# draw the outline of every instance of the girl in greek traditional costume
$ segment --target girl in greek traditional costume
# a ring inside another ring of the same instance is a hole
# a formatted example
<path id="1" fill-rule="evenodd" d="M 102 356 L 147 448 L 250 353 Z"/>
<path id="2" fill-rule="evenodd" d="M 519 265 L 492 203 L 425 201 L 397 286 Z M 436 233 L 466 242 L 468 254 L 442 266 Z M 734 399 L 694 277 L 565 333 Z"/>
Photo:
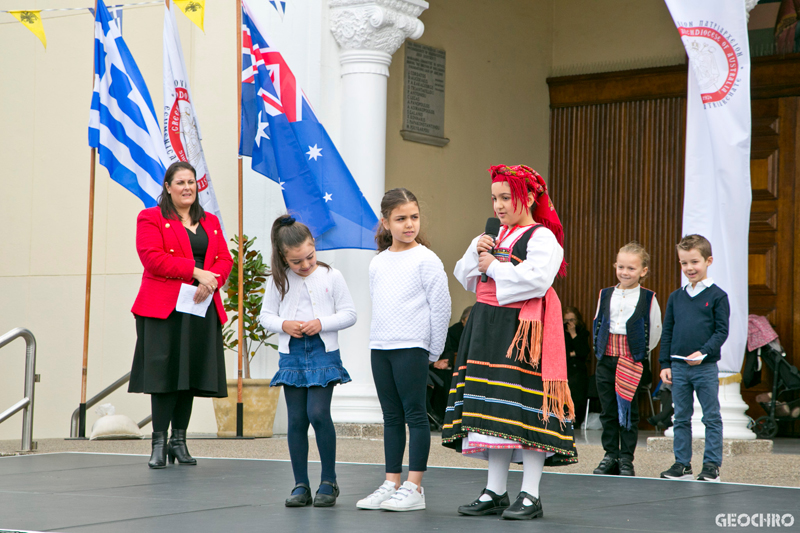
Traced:
<path id="1" fill-rule="evenodd" d="M 557 275 L 566 275 L 566 264 L 563 259 L 563 228 L 548 195 L 544 180 L 529 166 L 491 166 L 493 207 L 502 225 L 496 240 L 485 234 L 475 238 L 456 267 L 454 275 L 466 289 L 477 293 L 477 301 L 466 325 L 459 348 L 442 435 L 443 444 L 467 455 L 488 460 L 488 480 L 486 488 L 475 501 L 458 509 L 464 515 L 502 514 L 503 519 L 529 519 L 544 515 L 538 491 L 543 466 L 577 462 L 572 423 L 574 410 L 567 381 L 567 368 L 560 301 L 551 286 Z M 510 462 L 523 463 L 522 491 L 512 505 L 505 490 Z M 481 273 L 487 274 L 486 282 L 481 281 Z"/>

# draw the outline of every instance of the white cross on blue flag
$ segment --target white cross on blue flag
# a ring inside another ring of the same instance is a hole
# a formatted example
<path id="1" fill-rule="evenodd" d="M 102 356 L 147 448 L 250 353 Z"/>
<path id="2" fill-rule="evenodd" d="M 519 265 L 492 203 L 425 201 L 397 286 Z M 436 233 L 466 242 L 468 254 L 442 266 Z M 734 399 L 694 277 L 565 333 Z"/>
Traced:
<path id="1" fill-rule="evenodd" d="M 281 54 L 267 42 L 245 9 L 243 19 L 242 128 L 240 142 L 240 154 L 252 157 L 252 169 L 280 183 L 287 208 L 295 217 L 310 227 L 316 239 L 316 249 L 323 250 L 350 248 L 361 249 L 376 249 L 374 237 L 378 220 L 325 129 L 318 119 Z"/>
<path id="2" fill-rule="evenodd" d="M 98 149 L 100 164 L 107 168 L 111 178 L 140 198 L 147 208 L 155 206 L 162 189 L 162 183 L 168 161 L 160 125 L 156 117 L 153 104 L 143 78 L 113 19 L 102 0 L 98 0 L 95 21 L 94 87 L 91 105 L 88 135 L 90 146 Z"/>

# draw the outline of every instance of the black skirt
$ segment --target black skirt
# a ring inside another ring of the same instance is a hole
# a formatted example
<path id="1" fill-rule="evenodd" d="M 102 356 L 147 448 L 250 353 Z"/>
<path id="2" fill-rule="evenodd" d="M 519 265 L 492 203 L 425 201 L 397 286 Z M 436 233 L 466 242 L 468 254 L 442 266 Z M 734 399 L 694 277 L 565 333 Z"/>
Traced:
<path id="1" fill-rule="evenodd" d="M 213 300 L 209 306 L 205 317 L 174 311 L 165 319 L 136 316 L 137 341 L 134 355 L 128 392 L 149 394 L 188 391 L 195 396 L 206 397 L 227 397 L 227 390 L 222 329 Z"/>
<path id="2" fill-rule="evenodd" d="M 473 307 L 460 342 L 442 432 L 442 445 L 462 452 L 462 441 L 471 432 L 514 441 L 524 448 L 531 448 L 552 453 L 545 463 L 550 467 L 577 462 L 577 454 L 574 442 L 572 420 L 561 423 L 553 414 L 546 420 L 541 419 L 543 388 L 541 373 L 532 369 L 529 364 L 505 356 L 519 325 L 519 309 L 493 306 L 478 302 Z"/>

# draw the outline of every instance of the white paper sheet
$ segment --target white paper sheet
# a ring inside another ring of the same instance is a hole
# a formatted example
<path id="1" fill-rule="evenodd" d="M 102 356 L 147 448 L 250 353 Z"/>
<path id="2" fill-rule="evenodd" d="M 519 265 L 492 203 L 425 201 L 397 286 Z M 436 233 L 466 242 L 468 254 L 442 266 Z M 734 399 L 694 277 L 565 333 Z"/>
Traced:
<path id="1" fill-rule="evenodd" d="M 183 283 L 181 286 L 177 301 L 176 310 L 180 312 L 191 314 L 202 317 L 205 317 L 207 309 L 213 298 L 213 294 L 208 296 L 207 298 L 199 303 L 194 303 L 194 297 L 198 287 Z"/>
<path id="2" fill-rule="evenodd" d="M 701 356 L 696 358 L 692 358 L 683 356 L 675 355 L 671 355 L 671 358 L 689 361 L 701 361 L 705 358 L 707 354 L 701 354 Z"/>

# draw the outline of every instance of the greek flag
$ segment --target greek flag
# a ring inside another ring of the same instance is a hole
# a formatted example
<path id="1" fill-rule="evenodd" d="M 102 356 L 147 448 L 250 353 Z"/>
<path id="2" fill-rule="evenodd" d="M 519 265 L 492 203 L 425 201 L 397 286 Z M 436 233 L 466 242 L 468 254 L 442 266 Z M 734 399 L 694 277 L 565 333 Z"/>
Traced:
<path id="1" fill-rule="evenodd" d="M 100 164 L 107 168 L 112 179 L 140 198 L 147 208 L 157 205 L 168 160 L 160 125 L 156 117 L 153 104 L 143 78 L 113 19 L 102 0 L 97 0 L 95 19 L 94 85 L 88 134 L 90 146 L 98 149 Z"/>

